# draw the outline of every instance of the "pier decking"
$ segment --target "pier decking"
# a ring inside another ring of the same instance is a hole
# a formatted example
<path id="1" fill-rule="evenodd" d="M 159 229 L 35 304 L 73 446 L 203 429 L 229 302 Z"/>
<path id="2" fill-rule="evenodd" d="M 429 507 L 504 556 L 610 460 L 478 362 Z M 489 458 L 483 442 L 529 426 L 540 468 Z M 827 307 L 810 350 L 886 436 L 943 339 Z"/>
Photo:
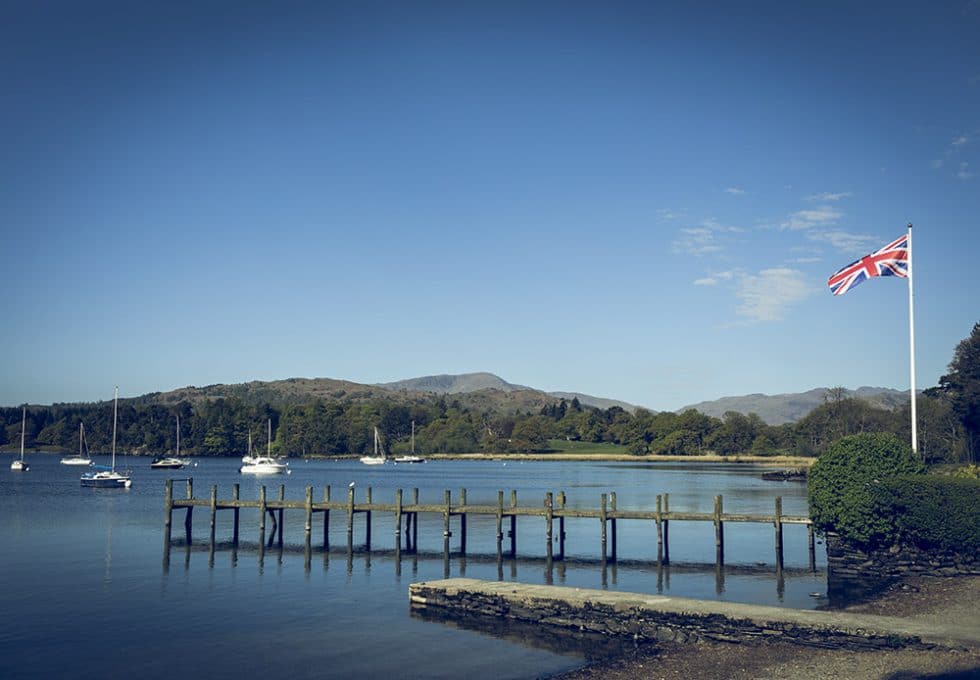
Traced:
<path id="1" fill-rule="evenodd" d="M 305 500 L 285 500 L 285 485 L 279 485 L 277 497 L 271 499 L 263 485 L 256 500 L 241 499 L 239 483 L 234 484 L 231 499 L 218 499 L 217 486 L 212 486 L 208 498 L 195 497 L 192 477 L 185 480 L 167 479 L 165 501 L 165 547 L 170 545 L 174 510 L 185 510 L 184 526 L 187 545 L 192 543 L 193 513 L 195 508 L 208 508 L 210 520 L 210 543 L 214 546 L 218 511 L 231 510 L 233 514 L 232 544 L 238 544 L 240 533 L 240 509 L 258 508 L 260 542 L 264 542 L 267 516 L 273 524 L 269 542 L 283 546 L 284 511 L 302 511 L 305 515 L 304 538 L 308 551 L 311 546 L 314 514 L 323 514 L 323 547 L 328 550 L 331 512 L 341 513 L 346 522 L 348 550 L 354 549 L 354 515 L 366 513 L 364 547 L 370 552 L 372 543 L 372 513 L 392 514 L 397 557 L 402 551 L 417 552 L 419 517 L 427 513 L 442 518 L 443 554 L 450 555 L 453 517 L 457 522 L 460 554 L 467 554 L 467 517 L 478 515 L 496 517 L 496 551 L 499 560 L 503 557 L 505 536 L 509 543 L 507 552 L 510 558 L 517 558 L 518 517 L 537 517 L 543 519 L 543 538 L 547 562 L 565 559 L 565 520 L 569 518 L 594 519 L 599 521 L 599 556 L 602 563 L 618 560 L 618 521 L 650 521 L 656 526 L 657 564 L 670 564 L 669 529 L 671 522 L 705 522 L 714 524 L 716 565 L 724 565 L 726 523 L 763 523 L 773 525 L 776 572 L 783 569 L 783 526 L 787 524 L 806 525 L 807 531 L 810 570 L 816 569 L 813 527 L 809 517 L 783 515 L 781 497 L 775 497 L 773 514 L 757 515 L 724 513 L 722 496 L 714 496 L 713 512 L 699 513 L 670 511 L 668 494 L 656 495 L 655 511 L 617 508 L 616 492 L 601 494 L 598 508 L 567 508 L 565 492 L 547 493 L 538 506 L 519 506 L 516 489 L 510 492 L 509 503 L 505 503 L 505 491 L 498 491 L 496 505 L 468 504 L 466 489 L 461 489 L 454 501 L 450 490 L 444 491 L 443 503 L 421 503 L 417 487 L 407 503 L 402 489 L 396 490 L 393 503 L 375 502 L 370 486 L 365 489 L 363 502 L 355 501 L 355 488 L 349 487 L 343 500 L 333 499 L 331 486 L 324 487 L 322 500 L 314 501 L 314 487 L 305 487 Z M 174 481 L 186 481 L 185 497 L 177 499 L 173 492 Z"/>

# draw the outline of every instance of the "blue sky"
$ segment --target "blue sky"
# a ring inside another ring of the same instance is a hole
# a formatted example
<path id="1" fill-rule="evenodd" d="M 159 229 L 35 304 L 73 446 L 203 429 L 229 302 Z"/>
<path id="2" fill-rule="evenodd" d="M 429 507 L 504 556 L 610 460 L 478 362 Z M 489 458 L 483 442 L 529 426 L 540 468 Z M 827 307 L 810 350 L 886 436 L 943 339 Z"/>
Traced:
<path id="1" fill-rule="evenodd" d="M 837 298 L 824 285 L 836 269 L 898 237 L 912 221 L 918 387 L 934 386 L 980 314 L 980 1 L 955 2 L 251 3 L 12 2 L 1 10 L 0 221 L 3 231 L 3 365 L 0 369 L 0 404 L 93 401 L 178 387 L 294 377 L 330 377 L 370 383 L 441 373 L 485 371 L 540 389 L 581 391 L 665 410 L 725 395 L 794 392 L 824 386 L 908 388 L 908 297 L 904 280 L 876 278 Z"/>

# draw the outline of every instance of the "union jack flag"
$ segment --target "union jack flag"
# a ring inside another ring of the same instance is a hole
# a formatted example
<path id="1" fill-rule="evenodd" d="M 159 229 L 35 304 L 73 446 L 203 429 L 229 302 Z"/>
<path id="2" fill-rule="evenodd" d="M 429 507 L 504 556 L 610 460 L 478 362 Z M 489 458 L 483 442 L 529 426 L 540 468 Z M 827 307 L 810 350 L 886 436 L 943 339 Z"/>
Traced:
<path id="1" fill-rule="evenodd" d="M 908 235 L 906 234 L 885 246 L 840 269 L 828 279 L 828 285 L 834 295 L 841 295 L 870 277 L 881 276 L 896 276 L 904 278 L 908 277 L 909 250 L 908 245 Z"/>

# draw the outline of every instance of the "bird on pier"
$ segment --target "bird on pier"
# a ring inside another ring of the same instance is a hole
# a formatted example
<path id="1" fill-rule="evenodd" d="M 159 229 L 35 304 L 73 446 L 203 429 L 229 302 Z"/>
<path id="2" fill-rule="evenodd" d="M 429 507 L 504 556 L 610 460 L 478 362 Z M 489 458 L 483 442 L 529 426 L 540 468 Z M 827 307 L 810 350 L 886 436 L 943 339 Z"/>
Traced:
<path id="1" fill-rule="evenodd" d="M 355 486 L 355 482 L 353 481 L 351 481 L 347 487 L 353 489 Z"/>

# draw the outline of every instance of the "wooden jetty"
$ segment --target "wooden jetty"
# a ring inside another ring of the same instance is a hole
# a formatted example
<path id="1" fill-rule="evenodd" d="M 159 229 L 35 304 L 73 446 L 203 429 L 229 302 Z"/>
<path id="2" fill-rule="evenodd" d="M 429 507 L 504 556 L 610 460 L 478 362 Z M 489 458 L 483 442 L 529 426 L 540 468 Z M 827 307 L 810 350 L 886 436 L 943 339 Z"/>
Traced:
<path id="1" fill-rule="evenodd" d="M 193 512 L 195 508 L 206 508 L 210 514 L 210 544 L 214 545 L 218 510 L 231 510 L 233 515 L 232 544 L 238 545 L 240 533 L 240 509 L 247 508 L 259 509 L 260 546 L 265 542 L 267 515 L 272 521 L 272 533 L 268 542 L 283 545 L 284 512 L 288 510 L 305 512 L 305 541 L 308 552 L 311 545 L 314 514 L 323 514 L 323 549 L 329 549 L 330 512 L 341 513 L 346 521 L 348 551 L 353 550 L 355 514 L 366 514 L 364 548 L 371 551 L 372 513 L 390 513 L 393 517 L 396 557 L 403 551 L 417 552 L 419 516 L 425 514 L 441 516 L 443 529 L 443 551 L 447 559 L 450 553 L 451 519 L 457 518 L 460 555 L 467 552 L 467 517 L 480 515 L 496 517 L 496 549 L 498 560 L 502 559 L 506 522 L 509 558 L 517 558 L 517 517 L 538 517 L 543 519 L 547 562 L 565 559 L 565 522 L 569 517 L 599 520 L 601 562 L 616 561 L 618 557 L 617 532 L 619 520 L 651 521 L 656 525 L 657 564 L 670 564 L 669 525 L 677 521 L 713 523 L 715 531 L 716 565 L 724 565 L 726 523 L 765 523 L 774 526 L 775 565 L 778 573 L 783 570 L 783 526 L 789 524 L 805 525 L 807 529 L 810 570 L 816 570 L 813 525 L 808 517 L 782 514 L 782 497 L 775 497 L 773 514 L 757 515 L 724 513 L 722 495 L 715 496 L 713 512 L 703 513 L 670 511 L 668 494 L 656 495 L 655 511 L 619 509 L 615 492 L 602 495 L 597 509 L 567 508 L 565 492 L 547 492 L 540 506 L 518 506 L 517 491 L 512 489 L 508 504 L 503 491 L 498 491 L 496 505 L 468 504 L 466 489 L 461 489 L 454 503 L 450 490 L 445 491 L 442 503 L 421 503 L 418 489 L 414 488 L 407 503 L 402 489 L 396 489 L 394 503 L 374 502 L 371 487 L 366 487 L 363 502 L 355 502 L 355 489 L 351 486 L 342 500 L 332 498 L 330 485 L 324 488 L 322 500 L 314 501 L 314 487 L 305 487 L 305 500 L 285 500 L 285 485 L 279 485 L 277 498 L 269 498 L 266 487 L 261 486 L 258 500 L 241 499 L 239 483 L 234 484 L 231 499 L 218 499 L 217 486 L 211 486 L 208 499 L 194 497 L 193 478 L 166 481 L 164 546 L 170 546 L 174 510 L 185 509 L 184 527 L 187 546 L 192 543 Z M 173 481 L 186 481 L 186 492 L 183 498 L 174 497 Z"/>

